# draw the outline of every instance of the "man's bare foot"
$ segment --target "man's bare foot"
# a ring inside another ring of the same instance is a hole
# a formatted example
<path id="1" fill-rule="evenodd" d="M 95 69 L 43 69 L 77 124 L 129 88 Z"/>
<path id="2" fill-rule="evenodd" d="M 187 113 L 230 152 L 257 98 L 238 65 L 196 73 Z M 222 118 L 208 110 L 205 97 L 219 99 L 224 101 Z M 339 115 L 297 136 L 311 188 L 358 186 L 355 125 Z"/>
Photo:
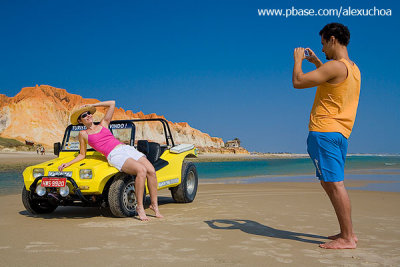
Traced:
<path id="1" fill-rule="evenodd" d="M 355 243 L 354 239 L 350 240 L 346 240 L 340 237 L 332 241 L 322 244 L 319 245 L 319 247 L 327 249 L 355 249 L 357 246 L 356 241 Z"/>
<path id="2" fill-rule="evenodd" d="M 136 213 L 137 211 L 140 220 L 143 221 L 149 221 L 149 218 L 147 217 L 143 206 L 139 207 L 138 205 L 136 208 Z"/>
<path id="3" fill-rule="evenodd" d="M 328 239 L 335 240 L 339 238 L 340 236 L 341 238 L 341 233 L 338 234 L 330 236 L 328 236 Z M 353 238 L 356 243 L 358 243 L 358 239 L 356 235 L 354 234 L 353 233 Z"/>
<path id="4" fill-rule="evenodd" d="M 155 214 L 156 218 L 163 218 L 164 216 L 160 213 L 157 205 L 154 205 L 152 204 L 148 207 L 155 212 Z"/>

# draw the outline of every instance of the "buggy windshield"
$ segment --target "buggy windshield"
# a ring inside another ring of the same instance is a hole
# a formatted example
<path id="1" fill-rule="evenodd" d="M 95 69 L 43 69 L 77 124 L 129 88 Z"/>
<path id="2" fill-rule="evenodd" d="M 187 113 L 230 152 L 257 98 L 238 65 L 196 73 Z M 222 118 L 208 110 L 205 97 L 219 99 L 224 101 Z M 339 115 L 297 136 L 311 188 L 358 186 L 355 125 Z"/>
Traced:
<path id="1" fill-rule="evenodd" d="M 124 122 L 110 122 L 109 128 L 113 135 L 122 143 L 129 145 L 133 145 L 134 128 L 135 130 L 134 124 L 130 121 L 126 121 Z M 80 151 L 80 145 L 78 137 L 79 136 L 79 132 L 87 128 L 83 125 L 70 125 L 67 129 L 62 145 L 62 151 Z M 87 151 L 93 151 L 93 148 L 87 143 Z"/>
<path id="2" fill-rule="evenodd" d="M 122 143 L 133 146 L 136 145 L 135 140 L 147 140 L 150 142 L 156 142 L 163 146 L 175 146 L 168 123 L 165 119 L 159 118 L 153 118 L 151 119 L 142 119 L 124 120 L 112 121 L 109 126 L 109 128 L 113 135 Z M 79 132 L 87 128 L 83 125 L 69 125 L 66 130 L 62 144 L 62 148 L 61 151 L 80 151 Z M 93 151 L 94 149 L 87 145 L 87 151 Z"/>

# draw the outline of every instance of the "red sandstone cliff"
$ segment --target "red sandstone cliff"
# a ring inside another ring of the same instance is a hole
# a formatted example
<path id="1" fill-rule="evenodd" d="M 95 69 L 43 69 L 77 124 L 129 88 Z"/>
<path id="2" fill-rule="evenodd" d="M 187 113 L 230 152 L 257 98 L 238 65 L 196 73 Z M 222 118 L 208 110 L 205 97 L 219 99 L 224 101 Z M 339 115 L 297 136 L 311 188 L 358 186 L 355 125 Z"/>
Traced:
<path id="1" fill-rule="evenodd" d="M 10 97 L 0 94 L 0 137 L 17 139 L 21 141 L 30 140 L 52 148 L 53 142 L 61 142 L 65 129 L 69 124 L 69 118 L 71 111 L 75 108 L 88 103 L 95 103 L 100 101 L 95 99 L 85 99 L 78 95 L 68 93 L 65 89 L 61 89 L 46 85 L 42 85 L 34 87 L 25 87 L 15 97 Z M 203 148 L 222 148 L 224 144 L 221 138 L 211 137 L 207 134 L 193 128 L 189 126 L 187 122 L 176 123 L 168 122 L 172 132 L 175 143 L 191 143 Z M 136 139 L 146 138 L 156 141 L 162 141 L 162 135 L 160 138 L 160 132 L 162 132 L 161 123 L 147 123 L 137 127 Z M 130 110 L 126 111 L 121 108 L 116 108 L 113 119 L 158 118 L 164 118 L 153 113 L 146 115 L 141 112 L 134 113 Z M 104 114 L 104 109 L 98 108 L 95 116 L 95 120 L 100 120 Z"/>

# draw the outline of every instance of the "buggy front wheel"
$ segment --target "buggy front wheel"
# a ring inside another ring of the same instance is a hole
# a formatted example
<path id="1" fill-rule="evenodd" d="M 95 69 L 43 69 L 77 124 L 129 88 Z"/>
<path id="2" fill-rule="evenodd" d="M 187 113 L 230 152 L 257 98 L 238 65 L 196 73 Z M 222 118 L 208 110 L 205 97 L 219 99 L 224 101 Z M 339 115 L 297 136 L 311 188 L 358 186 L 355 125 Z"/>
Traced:
<path id="1" fill-rule="evenodd" d="M 43 214 L 52 213 L 58 206 L 57 204 L 53 203 L 49 200 L 43 199 L 36 199 L 32 198 L 31 193 L 31 192 L 26 190 L 25 186 L 23 186 L 22 195 L 22 201 L 24 206 L 29 213 L 34 214 Z"/>
<path id="2" fill-rule="evenodd" d="M 197 192 L 198 184 L 198 176 L 196 166 L 191 162 L 183 162 L 182 167 L 182 177 L 181 184 L 175 187 L 171 187 L 171 194 L 174 200 L 179 203 L 188 203 L 192 202 L 195 198 Z"/>
<path id="3" fill-rule="evenodd" d="M 112 214 L 117 217 L 130 217 L 135 216 L 136 212 L 137 202 L 135 186 L 135 179 L 131 176 L 127 176 L 121 177 L 113 181 L 109 189 L 108 196 L 108 200 L 109 208 Z M 145 200 L 145 191 L 143 197 Z"/>

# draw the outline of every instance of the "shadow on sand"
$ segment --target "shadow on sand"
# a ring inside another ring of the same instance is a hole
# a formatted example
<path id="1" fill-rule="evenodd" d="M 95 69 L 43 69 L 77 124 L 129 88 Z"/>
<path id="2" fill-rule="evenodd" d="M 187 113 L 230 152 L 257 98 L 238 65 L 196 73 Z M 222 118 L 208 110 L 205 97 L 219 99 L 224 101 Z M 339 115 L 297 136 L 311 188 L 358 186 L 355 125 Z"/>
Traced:
<path id="1" fill-rule="evenodd" d="M 319 244 L 324 243 L 317 240 L 308 239 L 310 238 L 321 239 L 327 239 L 327 237 L 317 235 L 302 233 L 288 231 L 276 229 L 259 223 L 254 221 L 248 220 L 232 219 L 234 220 L 222 219 L 217 219 L 215 220 L 205 221 L 211 228 L 221 230 L 240 230 L 243 232 L 254 235 L 283 239 L 287 239 L 297 241 L 308 243 Z"/>
<path id="2" fill-rule="evenodd" d="M 58 207 L 54 212 L 46 214 L 32 214 L 25 210 L 19 212 L 19 214 L 28 217 L 32 218 L 51 219 L 83 219 L 102 216 L 99 208 L 95 207 Z"/>
<path id="3" fill-rule="evenodd" d="M 40 214 L 34 215 L 25 210 L 19 211 L 20 215 L 33 218 L 50 219 L 83 219 L 97 217 L 111 217 L 117 219 L 119 218 L 106 214 L 102 214 L 99 207 L 85 207 L 59 206 L 54 212 L 47 214 Z M 175 203 L 175 201 L 170 197 L 158 196 L 158 202 L 159 206 L 166 205 L 166 204 Z M 148 217 L 154 217 L 149 209 L 150 199 L 148 195 L 147 197 L 145 207 L 147 214 L 149 211 Z"/>

